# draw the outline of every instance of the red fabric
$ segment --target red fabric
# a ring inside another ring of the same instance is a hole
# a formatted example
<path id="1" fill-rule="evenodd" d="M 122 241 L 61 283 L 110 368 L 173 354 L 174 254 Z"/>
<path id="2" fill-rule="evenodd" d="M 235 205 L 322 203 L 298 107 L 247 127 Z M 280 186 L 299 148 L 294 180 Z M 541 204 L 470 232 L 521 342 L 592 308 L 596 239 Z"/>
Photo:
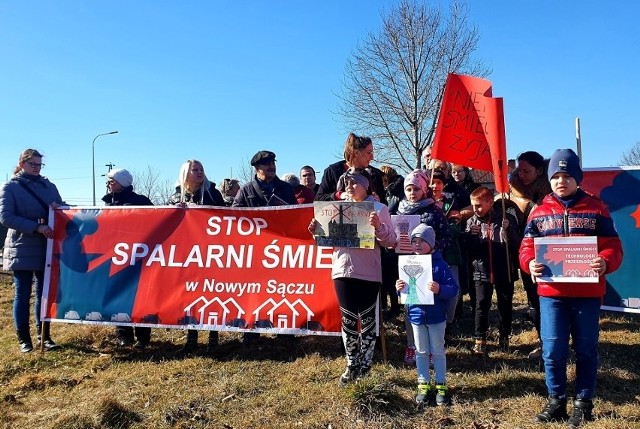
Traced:
<path id="1" fill-rule="evenodd" d="M 491 156 L 486 137 L 486 126 L 488 118 L 486 114 L 487 100 L 491 95 L 491 82 L 483 79 L 464 75 L 448 74 L 442 104 L 437 125 L 431 154 L 432 158 L 451 162 L 469 167 L 492 172 Z"/>
<path id="2" fill-rule="evenodd" d="M 294 190 L 295 196 L 297 200 L 298 204 L 304 204 L 313 203 L 315 199 L 315 195 L 313 191 L 309 188 L 303 185 L 298 185 Z"/>
<path id="3" fill-rule="evenodd" d="M 503 98 L 491 98 L 487 100 L 487 117 L 496 119 L 487 122 L 487 133 L 486 135 L 489 146 L 492 163 L 492 169 L 496 191 L 500 193 L 509 193 L 508 173 L 506 145 L 506 139 L 504 117 Z"/>
<path id="4" fill-rule="evenodd" d="M 509 193 L 503 102 L 503 98 L 492 98 L 492 87 L 490 81 L 472 76 L 449 74 L 447 80 L 432 150 L 432 158 L 451 162 L 480 170 L 493 172 L 497 191 L 503 193 Z"/>

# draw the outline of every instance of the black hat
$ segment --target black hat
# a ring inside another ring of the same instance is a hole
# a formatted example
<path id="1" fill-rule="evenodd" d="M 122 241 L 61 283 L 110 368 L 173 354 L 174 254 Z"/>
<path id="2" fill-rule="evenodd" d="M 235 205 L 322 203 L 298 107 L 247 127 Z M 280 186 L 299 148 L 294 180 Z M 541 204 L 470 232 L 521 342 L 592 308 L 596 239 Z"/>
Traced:
<path id="1" fill-rule="evenodd" d="M 268 151 L 263 150 L 258 152 L 252 157 L 251 162 L 251 166 L 268 163 L 273 161 L 274 163 L 276 156 L 274 152 Z"/>
<path id="2" fill-rule="evenodd" d="M 578 185 L 582 182 L 583 172 L 580 166 L 580 160 L 576 153 L 570 149 L 557 149 L 553 154 L 550 160 L 548 170 L 548 177 L 550 181 L 554 174 L 561 172 L 569 175 L 575 179 Z"/>

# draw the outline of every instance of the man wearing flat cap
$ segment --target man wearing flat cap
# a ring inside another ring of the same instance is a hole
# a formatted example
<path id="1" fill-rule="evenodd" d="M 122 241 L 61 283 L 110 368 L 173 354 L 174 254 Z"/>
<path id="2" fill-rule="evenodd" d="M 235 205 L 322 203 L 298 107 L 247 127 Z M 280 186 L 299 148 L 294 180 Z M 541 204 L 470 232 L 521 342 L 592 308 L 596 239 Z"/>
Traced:
<path id="1" fill-rule="evenodd" d="M 292 186 L 278 178 L 276 174 L 276 154 L 270 151 L 263 150 L 256 153 L 251 160 L 251 165 L 255 170 L 255 174 L 252 180 L 241 188 L 234 200 L 232 207 L 255 207 L 272 206 L 292 204 L 298 204 Z"/>

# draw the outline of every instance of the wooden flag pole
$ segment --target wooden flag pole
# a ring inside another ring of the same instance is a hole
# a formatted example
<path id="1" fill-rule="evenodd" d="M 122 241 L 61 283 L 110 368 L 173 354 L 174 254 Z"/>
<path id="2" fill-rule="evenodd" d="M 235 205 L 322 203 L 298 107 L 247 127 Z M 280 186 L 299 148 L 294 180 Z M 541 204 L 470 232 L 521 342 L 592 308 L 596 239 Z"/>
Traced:
<path id="1" fill-rule="evenodd" d="M 511 275 L 511 266 L 509 246 L 508 235 L 509 234 L 505 235 L 506 256 L 507 264 L 506 263 L 508 277 L 508 281 L 510 284 L 512 280 Z M 506 220 L 506 205 L 504 200 L 505 194 L 501 194 L 502 212 L 503 221 L 505 218 Z M 502 224 L 501 227 L 502 229 Z"/>

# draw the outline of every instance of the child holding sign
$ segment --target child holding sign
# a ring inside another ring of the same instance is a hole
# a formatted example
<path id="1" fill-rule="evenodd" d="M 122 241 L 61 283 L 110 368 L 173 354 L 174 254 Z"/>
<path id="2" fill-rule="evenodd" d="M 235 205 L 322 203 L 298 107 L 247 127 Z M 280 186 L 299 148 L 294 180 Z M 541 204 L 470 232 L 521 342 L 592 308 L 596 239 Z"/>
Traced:
<path id="1" fill-rule="evenodd" d="M 566 374 L 569 351 L 570 337 L 576 356 L 575 397 L 572 416 L 568 419 L 569 427 L 579 427 L 582 422 L 592 420 L 593 399 L 599 360 L 598 356 L 599 316 L 601 301 L 606 289 L 604 274 L 617 270 L 622 262 L 622 246 L 612 219 L 602 200 L 578 188 L 583 176 L 578 156 L 570 149 L 557 149 L 551 157 L 548 172 L 552 193 L 544 198 L 542 204 L 533 209 L 528 218 L 519 256 L 521 268 L 535 279 L 542 276 L 545 266 L 542 261 L 535 260 L 534 237 L 598 236 L 598 256 L 592 260 L 590 266 L 599 276 L 599 283 L 559 283 L 539 281 L 537 289 L 540 298 L 541 334 L 546 383 L 548 391 L 548 403 L 534 419 L 539 422 L 548 422 L 567 419 Z"/>
<path id="2" fill-rule="evenodd" d="M 421 223 L 411 232 L 411 241 L 415 253 L 421 255 L 431 255 L 432 279 L 427 282 L 427 288 L 433 295 L 433 305 L 419 304 L 409 304 L 407 310 L 407 317 L 410 321 L 415 341 L 418 379 L 416 402 L 421 405 L 434 401 L 439 406 L 450 404 L 450 397 L 446 383 L 446 372 L 445 331 L 447 315 L 447 308 L 450 300 L 455 298 L 458 292 L 458 286 L 440 252 L 435 249 L 435 233 L 432 227 Z M 432 356 L 436 383 L 432 385 L 429 367 L 429 353 Z M 401 292 L 406 290 L 407 283 L 399 278 L 396 283 L 396 289 Z"/>

